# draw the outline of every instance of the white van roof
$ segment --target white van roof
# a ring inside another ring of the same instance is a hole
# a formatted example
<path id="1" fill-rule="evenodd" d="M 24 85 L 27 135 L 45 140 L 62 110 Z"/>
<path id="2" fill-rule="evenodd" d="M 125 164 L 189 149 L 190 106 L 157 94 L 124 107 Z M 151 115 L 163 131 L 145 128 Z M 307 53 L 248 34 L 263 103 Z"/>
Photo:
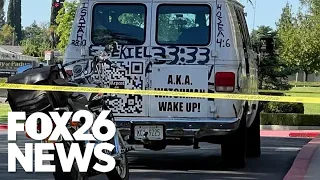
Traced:
<path id="1" fill-rule="evenodd" d="M 243 8 L 244 8 L 244 4 L 243 6 L 239 1 L 240 0 L 216 0 L 219 1 L 228 1 L 233 3 Z M 91 1 L 101 1 L 99 2 L 103 1 L 110 2 L 110 0 L 79 0 L 81 4 L 82 3 L 83 3 Z M 131 0 L 129 1 L 134 1 L 141 2 L 141 0 Z M 155 0 L 158 1 L 169 1 L 167 0 Z M 187 0 L 190 1 L 198 1 L 196 0 Z"/>

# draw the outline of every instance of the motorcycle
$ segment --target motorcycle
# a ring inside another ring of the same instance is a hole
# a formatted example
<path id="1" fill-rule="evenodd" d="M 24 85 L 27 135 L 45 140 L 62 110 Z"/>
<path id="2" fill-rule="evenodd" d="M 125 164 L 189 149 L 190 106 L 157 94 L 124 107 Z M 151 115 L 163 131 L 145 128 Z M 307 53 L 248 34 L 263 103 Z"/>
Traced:
<path id="1" fill-rule="evenodd" d="M 110 60 L 109 61 L 113 45 L 107 45 L 105 51 L 96 55 L 91 59 L 81 59 L 64 64 L 58 63 L 54 65 L 38 67 L 32 68 L 8 78 L 8 83 L 41 85 L 68 86 L 78 86 L 103 87 L 101 81 L 94 81 L 91 77 L 96 71 L 101 79 L 103 70 L 103 63 L 113 65 Z M 7 99 L 12 111 L 22 111 L 26 112 L 27 117 L 33 113 L 38 112 L 42 112 L 47 114 L 51 111 L 55 111 L 61 114 L 68 111 L 89 110 L 96 117 L 104 110 L 109 110 L 105 100 L 111 97 L 98 93 L 86 93 L 64 92 L 33 90 L 21 90 L 9 89 Z M 129 180 L 129 168 L 127 154 L 128 151 L 133 150 L 133 147 L 128 145 L 117 128 L 115 135 L 108 143 L 112 143 L 115 147 L 112 152 L 105 151 L 104 153 L 111 155 L 116 161 L 116 166 L 112 171 L 105 173 L 109 180 Z M 56 180 L 66 179 L 71 180 L 86 180 L 93 176 L 101 174 L 102 173 L 92 169 L 95 163 L 103 164 L 104 162 L 93 155 L 90 161 L 88 171 L 84 173 L 80 172 L 75 160 L 72 166 L 71 172 L 63 172 L 56 149 L 48 152 L 54 155 L 54 161 L 49 162 L 57 168 L 53 175 Z M 72 143 L 78 143 L 81 148 L 82 153 L 84 153 L 87 141 L 69 141 L 65 140 L 60 136 L 58 140 L 54 142 L 46 140 L 41 141 L 44 143 L 63 143 L 68 154 Z M 66 125 L 71 135 L 85 123 L 85 120 L 75 123 L 70 120 Z M 64 68 L 73 64 L 72 75 L 68 74 Z M 111 111 L 107 119 L 115 123 L 115 119 Z M 37 129 L 41 133 L 41 122 L 38 122 Z M 107 129 L 101 128 L 101 133 L 106 133 Z M 95 141 L 94 143 L 98 144 L 103 142 Z M 78 64 L 85 63 L 85 67 Z M 87 133 L 92 134 L 90 129 Z M 53 127 L 55 126 L 53 122 Z"/>

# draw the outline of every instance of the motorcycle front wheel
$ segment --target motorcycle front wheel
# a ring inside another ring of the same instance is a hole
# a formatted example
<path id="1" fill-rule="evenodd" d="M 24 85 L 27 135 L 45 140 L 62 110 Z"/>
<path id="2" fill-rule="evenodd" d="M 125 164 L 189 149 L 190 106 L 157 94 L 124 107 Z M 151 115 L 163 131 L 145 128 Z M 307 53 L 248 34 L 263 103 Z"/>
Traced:
<path id="1" fill-rule="evenodd" d="M 54 154 L 54 161 L 51 161 L 51 165 L 55 165 L 56 169 L 56 171 L 52 173 L 55 179 L 56 180 L 89 180 L 89 177 L 87 173 L 82 173 L 80 172 L 77 164 L 75 160 L 72 165 L 71 172 L 63 172 L 59 158 L 56 150 L 48 152 L 51 154 Z M 66 150 L 66 153 L 70 153 L 69 152 L 71 146 L 71 142 L 67 141 L 63 141 L 62 143 L 63 143 Z"/>
<path id="2" fill-rule="evenodd" d="M 124 153 L 121 158 L 119 165 L 118 165 L 111 171 L 107 173 L 106 174 L 109 180 L 129 180 L 129 175 L 128 160 L 127 155 L 128 154 Z"/>

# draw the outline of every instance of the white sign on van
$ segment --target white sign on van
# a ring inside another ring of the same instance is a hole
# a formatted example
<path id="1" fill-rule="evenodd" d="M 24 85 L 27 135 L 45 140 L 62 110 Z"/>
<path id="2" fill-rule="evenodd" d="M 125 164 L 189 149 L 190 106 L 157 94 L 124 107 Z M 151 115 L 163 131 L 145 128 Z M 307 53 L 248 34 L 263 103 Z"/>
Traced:
<path id="1" fill-rule="evenodd" d="M 207 92 L 208 88 L 208 70 L 207 66 L 198 66 L 164 65 L 153 66 L 152 73 L 152 89 L 155 90 L 175 91 L 182 92 Z M 180 97 L 151 96 L 150 101 L 150 110 L 151 116 L 162 116 L 169 117 L 167 116 L 182 117 L 207 117 L 209 110 L 208 100 L 202 98 Z"/>

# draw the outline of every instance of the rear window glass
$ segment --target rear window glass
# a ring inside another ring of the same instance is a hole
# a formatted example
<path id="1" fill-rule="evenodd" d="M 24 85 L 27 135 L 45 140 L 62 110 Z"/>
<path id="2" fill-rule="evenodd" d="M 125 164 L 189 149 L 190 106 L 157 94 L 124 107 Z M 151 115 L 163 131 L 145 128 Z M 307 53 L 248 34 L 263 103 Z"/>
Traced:
<path id="1" fill-rule="evenodd" d="M 113 40 L 117 41 L 120 45 L 140 45 L 144 44 L 145 40 L 146 14 L 146 6 L 143 4 L 109 4 L 105 3 L 95 5 L 93 11 L 92 30 L 91 35 L 92 43 L 96 45 L 104 45 L 109 42 Z"/>
<path id="2" fill-rule="evenodd" d="M 156 39 L 158 44 L 163 45 L 207 45 L 210 43 L 211 27 L 211 7 L 208 5 L 186 5 L 166 4 L 164 5 L 159 5 L 157 12 L 157 30 Z"/>

